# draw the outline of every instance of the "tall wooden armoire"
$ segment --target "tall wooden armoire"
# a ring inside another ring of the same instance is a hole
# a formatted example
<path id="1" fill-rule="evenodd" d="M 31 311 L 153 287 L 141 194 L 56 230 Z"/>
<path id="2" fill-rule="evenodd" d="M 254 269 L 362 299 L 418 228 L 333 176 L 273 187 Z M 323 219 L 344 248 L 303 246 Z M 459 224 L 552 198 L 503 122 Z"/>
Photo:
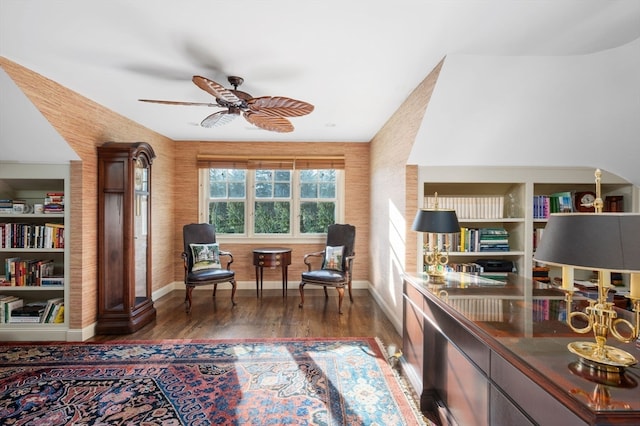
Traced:
<path id="1" fill-rule="evenodd" d="M 131 143 L 107 142 L 98 148 L 98 319 L 96 329 L 96 334 L 128 334 L 138 330 L 155 319 L 156 313 L 152 299 L 151 248 L 151 166 L 155 153 L 150 145 L 143 142 Z"/>

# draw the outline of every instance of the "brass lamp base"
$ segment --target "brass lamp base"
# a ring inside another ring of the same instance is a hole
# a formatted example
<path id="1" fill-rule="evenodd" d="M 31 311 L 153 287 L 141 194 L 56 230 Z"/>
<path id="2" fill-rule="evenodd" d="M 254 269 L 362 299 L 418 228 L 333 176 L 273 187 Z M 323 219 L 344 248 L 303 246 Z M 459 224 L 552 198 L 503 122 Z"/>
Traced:
<path id="1" fill-rule="evenodd" d="M 445 284 L 445 274 L 443 273 L 438 273 L 428 272 L 427 274 L 429 278 L 429 282 L 433 284 Z"/>
<path id="2" fill-rule="evenodd" d="M 635 357 L 627 352 L 615 347 L 604 345 L 602 352 L 595 342 L 578 341 L 567 344 L 569 351 L 577 355 L 587 362 L 590 367 L 609 372 L 620 372 L 625 368 L 633 365 L 637 363 Z"/>

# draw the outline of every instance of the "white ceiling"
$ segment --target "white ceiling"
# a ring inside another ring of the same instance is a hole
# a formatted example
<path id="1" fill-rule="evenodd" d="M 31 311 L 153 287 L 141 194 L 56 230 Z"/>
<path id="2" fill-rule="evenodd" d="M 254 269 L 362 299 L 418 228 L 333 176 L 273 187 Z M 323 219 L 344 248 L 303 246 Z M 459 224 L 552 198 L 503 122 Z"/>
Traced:
<path id="1" fill-rule="evenodd" d="M 398 107 L 444 56 L 469 55 L 492 56 L 559 56 L 584 55 L 622 46 L 640 37 L 640 2 L 633 0 L 522 0 L 407 1 L 348 0 L 239 0 L 229 1 L 195 0 L 0 0 L 0 55 L 37 72 L 145 126 L 175 140 L 279 141 L 370 141 Z M 212 102 L 214 98 L 191 83 L 191 75 L 202 75 L 226 85 L 226 75 L 240 75 L 246 80 L 241 89 L 255 96 L 282 95 L 313 103 L 316 110 L 307 116 L 293 118 L 294 132 L 285 134 L 262 131 L 239 119 L 223 127 L 207 129 L 196 126 L 214 108 L 160 105 L 137 102 L 139 98 L 202 102 Z"/>

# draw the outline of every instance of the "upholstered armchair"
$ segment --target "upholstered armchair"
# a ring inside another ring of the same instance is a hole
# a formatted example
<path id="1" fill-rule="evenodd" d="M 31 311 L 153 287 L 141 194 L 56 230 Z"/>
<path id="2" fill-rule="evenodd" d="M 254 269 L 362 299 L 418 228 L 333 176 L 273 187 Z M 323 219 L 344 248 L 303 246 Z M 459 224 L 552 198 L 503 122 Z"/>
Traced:
<path id="1" fill-rule="evenodd" d="M 183 226 L 183 235 L 184 249 L 182 256 L 184 263 L 184 280 L 186 287 L 185 303 L 187 312 L 191 311 L 193 289 L 198 286 L 213 284 L 213 297 L 215 297 L 218 284 L 228 282 L 232 285 L 231 301 L 234 306 L 236 289 L 235 272 L 230 268 L 234 258 L 230 252 L 220 250 L 216 240 L 215 229 L 213 225 L 205 223 L 194 223 Z M 223 267 L 221 259 L 226 259 L 226 266 Z"/>
<path id="2" fill-rule="evenodd" d="M 325 297 L 328 297 L 327 287 L 336 287 L 339 297 L 339 313 L 342 314 L 342 305 L 345 287 L 348 288 L 350 300 L 353 304 L 352 289 L 352 275 L 353 261 L 355 257 L 354 247 L 355 243 L 355 226 L 347 224 L 333 224 L 328 227 L 325 250 L 306 254 L 303 259 L 308 271 L 303 272 L 299 288 L 301 297 L 300 308 L 304 306 L 304 287 L 309 284 L 323 286 Z M 320 262 L 313 262 L 313 258 L 321 258 L 321 267 L 314 270 L 312 265 Z"/>

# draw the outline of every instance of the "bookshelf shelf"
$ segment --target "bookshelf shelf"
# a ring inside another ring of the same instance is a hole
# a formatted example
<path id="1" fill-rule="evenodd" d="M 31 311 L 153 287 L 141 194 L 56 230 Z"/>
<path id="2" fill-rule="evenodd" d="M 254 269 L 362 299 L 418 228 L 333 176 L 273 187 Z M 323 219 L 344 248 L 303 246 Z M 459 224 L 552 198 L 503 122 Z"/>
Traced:
<path id="1" fill-rule="evenodd" d="M 65 287 L 63 286 L 48 286 L 0 286 L 0 294 L 7 292 L 25 292 L 34 291 L 38 292 L 47 291 L 64 291 Z"/>
<path id="2" fill-rule="evenodd" d="M 69 263 L 68 230 L 70 223 L 68 209 L 62 208 L 70 193 L 69 164 L 0 163 L 0 203 L 3 208 L 0 212 L 0 277 L 4 282 L 0 285 L 1 309 L 7 306 L 3 303 L 13 297 L 22 301 L 23 306 L 41 303 L 44 310 L 58 306 L 55 318 L 51 317 L 50 322 L 34 322 L 32 318 L 24 322 L 14 322 L 22 319 L 4 316 L 0 322 L 0 340 L 11 341 L 68 340 L 69 330 L 69 310 L 59 307 L 69 307 Z M 24 204 L 26 213 L 6 212 L 7 199 L 14 204 Z M 48 278 L 56 283 L 62 281 L 63 285 L 40 285 L 40 280 Z M 36 205 L 48 212 L 44 213 L 32 213 Z"/>
<path id="3" fill-rule="evenodd" d="M 449 256 L 462 257 L 496 257 L 523 256 L 525 252 L 523 251 L 487 251 L 483 252 L 449 252 Z"/>
<path id="4" fill-rule="evenodd" d="M 492 259 L 513 261 L 518 275 L 532 277 L 533 266 L 539 266 L 534 262 L 535 244 L 542 234 L 548 219 L 535 217 L 534 212 L 534 197 L 567 192 L 573 196 L 578 192 L 591 191 L 595 189 L 594 168 L 516 167 L 431 166 L 418 168 L 418 207 L 423 208 L 434 208 L 429 204 L 437 193 L 438 199 L 473 198 L 479 200 L 488 199 L 495 204 L 495 197 L 502 197 L 502 217 L 490 217 L 468 218 L 463 214 L 459 219 L 460 226 L 464 228 L 504 228 L 508 234 L 509 251 L 449 251 L 449 264 L 470 263 L 474 259 Z M 602 170 L 602 196 L 603 200 L 607 197 L 617 201 L 621 199 L 624 212 L 640 212 L 640 188 L 611 173 Z M 418 265 L 422 265 L 422 249 L 426 237 L 420 233 L 418 237 Z M 561 276 L 561 271 L 550 268 L 550 278 Z"/>
<path id="5" fill-rule="evenodd" d="M 56 214 L 37 214 L 33 213 L 23 214 L 14 213 L 8 214 L 4 214 L 0 213 L 0 218 L 21 219 L 26 219 L 30 221 L 38 219 L 47 219 L 45 220 L 54 219 L 64 219 L 64 214 L 54 213 Z"/>
<path id="6" fill-rule="evenodd" d="M 48 252 L 55 253 L 64 253 L 66 249 L 62 248 L 0 248 L 0 252 L 6 253 L 9 252 L 15 252 L 39 253 L 37 252 L 44 253 Z"/>

